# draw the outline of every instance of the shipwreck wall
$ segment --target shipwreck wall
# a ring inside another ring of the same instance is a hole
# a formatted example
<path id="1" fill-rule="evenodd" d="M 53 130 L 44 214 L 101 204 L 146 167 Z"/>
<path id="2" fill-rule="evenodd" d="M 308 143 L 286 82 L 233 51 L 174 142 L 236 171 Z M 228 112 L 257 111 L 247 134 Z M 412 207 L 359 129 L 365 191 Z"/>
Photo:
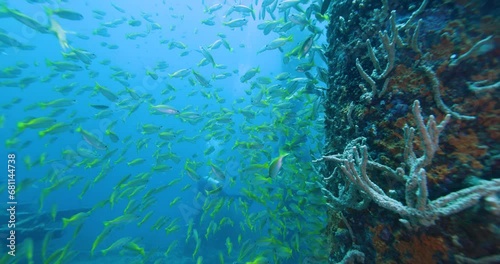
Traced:
<path id="1" fill-rule="evenodd" d="M 331 262 L 350 261 L 369 263 L 474 263 L 466 261 L 498 261 L 500 249 L 499 208 L 499 170 L 500 110 L 499 106 L 500 84 L 500 5 L 500 1 L 428 0 L 419 1 L 367 0 L 333 1 L 329 9 L 330 23 L 328 29 L 329 88 L 325 102 L 326 143 L 319 171 L 325 178 L 323 186 L 331 207 L 328 232 L 331 244 Z M 367 161 L 363 166 L 363 146 L 367 151 Z M 461 202 L 448 195 L 456 193 Z M 442 203 L 434 202 L 440 197 L 446 197 Z M 435 117 L 435 123 L 429 122 L 431 114 Z M 411 137 L 409 127 L 416 128 Z M 437 134 L 438 142 L 432 140 Z"/>

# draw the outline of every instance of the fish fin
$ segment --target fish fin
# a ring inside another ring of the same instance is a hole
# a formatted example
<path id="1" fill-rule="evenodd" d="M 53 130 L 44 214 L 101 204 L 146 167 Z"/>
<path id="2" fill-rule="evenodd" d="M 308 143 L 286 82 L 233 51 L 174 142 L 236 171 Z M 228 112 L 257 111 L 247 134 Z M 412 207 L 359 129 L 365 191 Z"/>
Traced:
<path id="1" fill-rule="evenodd" d="M 52 16 L 53 15 L 53 11 L 52 9 L 48 7 L 44 7 L 44 11 L 48 17 Z"/>

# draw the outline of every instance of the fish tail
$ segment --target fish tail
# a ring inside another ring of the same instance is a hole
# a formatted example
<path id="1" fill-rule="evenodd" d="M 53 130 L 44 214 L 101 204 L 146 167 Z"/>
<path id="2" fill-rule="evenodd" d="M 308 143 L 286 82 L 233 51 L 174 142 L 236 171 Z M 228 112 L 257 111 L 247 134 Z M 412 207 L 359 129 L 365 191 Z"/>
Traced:
<path id="1" fill-rule="evenodd" d="M 53 10 L 48 7 L 44 7 L 44 10 L 47 16 L 49 17 L 53 15 Z"/>
<path id="2" fill-rule="evenodd" d="M 63 223 L 63 228 L 64 228 L 69 224 L 70 220 L 66 218 L 64 218 L 62 219 Z"/>
<path id="3" fill-rule="evenodd" d="M 23 122 L 18 122 L 17 124 L 17 128 L 21 131 L 22 131 L 26 128 L 26 124 Z"/>
<path id="4" fill-rule="evenodd" d="M 41 137 L 45 136 L 45 132 L 43 131 L 39 131 L 38 133 L 39 137 Z"/>
<path id="5" fill-rule="evenodd" d="M 47 57 L 45 60 L 46 66 L 50 67 L 51 66 L 53 65 L 53 61 L 52 63 Z"/>
<path id="6" fill-rule="evenodd" d="M 44 109 L 48 106 L 46 105 L 48 104 L 42 102 L 38 103 L 39 107 L 43 109 Z"/>
<path id="7" fill-rule="evenodd" d="M 284 149 L 280 149 L 279 152 L 279 156 L 283 158 L 289 155 L 291 153 L 289 153 L 285 150 Z"/>
<path id="8" fill-rule="evenodd" d="M 98 92 L 100 91 L 102 86 L 97 82 L 96 81 L 94 88 L 95 91 Z"/>
<path id="9" fill-rule="evenodd" d="M 5 3 L 1 2 L 3 3 L 0 3 L 0 13 L 4 13 L 6 14 L 10 13 L 10 10 Z"/>

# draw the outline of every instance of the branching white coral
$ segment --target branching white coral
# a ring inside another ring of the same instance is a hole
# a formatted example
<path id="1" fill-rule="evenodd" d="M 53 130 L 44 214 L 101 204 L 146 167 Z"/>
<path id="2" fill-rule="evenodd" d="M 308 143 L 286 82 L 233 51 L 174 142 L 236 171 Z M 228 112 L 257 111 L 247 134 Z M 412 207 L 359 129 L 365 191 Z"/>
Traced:
<path id="1" fill-rule="evenodd" d="M 394 170 L 382 164 L 369 160 L 367 145 L 351 146 L 341 155 L 324 156 L 321 160 L 327 160 L 339 163 L 342 171 L 351 184 L 380 206 L 396 213 L 416 226 L 431 226 L 441 217 L 454 214 L 477 204 L 481 198 L 500 191 L 500 179 L 485 181 L 478 185 L 466 188 L 449 194 L 432 201 L 428 201 L 427 178 L 425 167 L 430 164 L 439 144 L 439 136 L 450 118 L 449 114 L 438 124 L 433 116 L 430 116 L 426 125 L 421 113 L 419 101 L 416 100 L 413 105 L 413 114 L 418 128 L 405 127 L 405 166 L 409 172 L 405 173 L 405 168 L 399 167 Z M 368 170 L 385 172 L 397 179 L 405 181 L 405 204 L 389 196 L 368 177 Z M 422 155 L 418 158 L 413 148 L 415 130 L 417 131 L 422 145 Z M 337 197 L 337 202 L 344 197 Z"/>

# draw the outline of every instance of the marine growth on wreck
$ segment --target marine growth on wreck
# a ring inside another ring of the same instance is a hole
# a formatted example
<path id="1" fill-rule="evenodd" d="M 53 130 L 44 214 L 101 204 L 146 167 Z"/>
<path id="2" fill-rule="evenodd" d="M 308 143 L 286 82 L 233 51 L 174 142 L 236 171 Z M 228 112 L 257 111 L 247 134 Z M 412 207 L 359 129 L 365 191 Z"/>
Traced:
<path id="1" fill-rule="evenodd" d="M 325 124 L 326 142 L 323 156 L 313 162 L 324 178 L 321 185 L 329 204 L 329 221 L 330 261 L 346 263 L 496 263 L 500 260 L 498 244 L 498 226 L 500 181 L 497 173 L 500 163 L 498 159 L 498 114 L 499 78 L 498 11 L 500 6 L 494 1 L 331 1 L 329 12 L 331 18 L 327 35 L 329 45 L 326 53 L 329 67 L 329 79 L 325 110 Z"/>

